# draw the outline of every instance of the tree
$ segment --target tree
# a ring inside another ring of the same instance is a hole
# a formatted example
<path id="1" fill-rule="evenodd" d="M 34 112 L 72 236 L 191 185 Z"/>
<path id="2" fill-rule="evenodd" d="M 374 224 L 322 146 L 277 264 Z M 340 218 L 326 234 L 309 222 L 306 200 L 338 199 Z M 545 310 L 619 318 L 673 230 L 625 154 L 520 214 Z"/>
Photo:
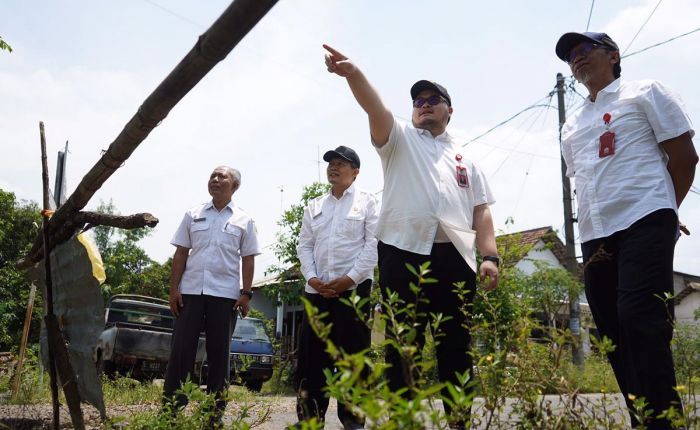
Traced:
<path id="1" fill-rule="evenodd" d="M 13 193 L 0 190 L 0 350 L 6 350 L 18 346 L 21 336 L 30 288 L 30 283 L 26 272 L 15 268 L 14 263 L 25 254 L 31 246 L 38 231 L 38 226 L 41 221 L 40 210 L 37 203 L 29 201 L 18 201 Z M 40 326 L 42 303 L 41 295 L 37 293 L 32 320 L 30 335 L 30 340 L 37 340 Z"/>
<path id="2" fill-rule="evenodd" d="M 568 301 L 570 297 L 579 297 L 582 290 L 582 283 L 572 275 L 565 269 L 561 267 L 553 267 L 544 262 L 536 261 L 535 264 L 537 270 L 530 275 L 525 277 L 523 281 L 520 285 L 520 294 L 526 305 L 536 313 L 543 315 L 547 321 L 547 326 L 551 329 L 556 329 L 556 317 L 557 313 Z"/>
<path id="3" fill-rule="evenodd" d="M 11 53 L 13 51 L 12 47 L 3 40 L 1 36 L 0 37 L 0 50 L 5 50 Z"/>
<path id="4" fill-rule="evenodd" d="M 141 294 L 164 298 L 167 296 L 171 262 L 167 262 L 162 265 L 152 260 L 137 242 L 150 234 L 150 230 L 146 228 L 141 228 L 130 230 L 120 230 L 107 226 L 96 226 L 94 229 L 96 242 L 100 251 L 104 265 L 107 279 L 102 288 L 104 297 L 108 297 L 115 294 Z M 96 212 L 113 214 L 117 212 L 112 200 L 108 202 L 101 202 Z"/>
<path id="5" fill-rule="evenodd" d="M 310 185 L 304 187 L 300 202 L 291 206 L 291 208 L 284 212 L 278 224 L 282 229 L 277 235 L 277 241 L 273 247 L 273 251 L 279 260 L 281 265 L 272 265 L 265 273 L 277 275 L 277 282 L 263 289 L 263 293 L 272 300 L 290 304 L 299 304 L 305 281 L 300 271 L 300 263 L 298 259 L 296 249 L 301 228 L 304 210 L 310 200 L 326 193 L 330 190 L 330 185 L 326 183 L 315 182 Z"/>

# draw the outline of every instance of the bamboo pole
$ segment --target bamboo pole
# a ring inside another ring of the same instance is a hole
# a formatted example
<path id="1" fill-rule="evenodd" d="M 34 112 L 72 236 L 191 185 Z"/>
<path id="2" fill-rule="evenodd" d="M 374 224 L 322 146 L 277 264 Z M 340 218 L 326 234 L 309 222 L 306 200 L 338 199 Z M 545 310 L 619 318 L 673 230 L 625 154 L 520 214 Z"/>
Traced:
<path id="1" fill-rule="evenodd" d="M 31 322 L 36 290 L 36 285 L 32 283 L 29 296 L 28 301 L 20 347 L 19 357 L 17 367 L 14 376 L 15 380 L 14 381 L 11 397 L 14 400 L 16 400 L 20 388 L 22 368 L 25 355 L 27 341 Z"/>
<path id="2" fill-rule="evenodd" d="M 51 218 L 50 225 L 54 228 L 71 220 L 75 213 L 83 209 L 94 194 L 115 171 L 123 164 L 154 128 L 160 124 L 171 110 L 212 68 L 226 57 L 229 53 L 278 1 L 276 0 L 235 0 L 198 40 L 195 45 L 163 81 L 146 99 L 99 160 L 83 178 L 73 193 Z M 43 255 L 43 248 L 35 243 L 27 256 L 17 264 L 21 267 L 28 267 L 40 260 Z"/>
<path id="3" fill-rule="evenodd" d="M 52 422 L 54 430 L 60 429 L 60 413 L 58 395 L 58 388 L 54 352 L 50 342 L 47 341 L 48 346 L 49 370 L 51 394 L 52 398 L 53 416 Z M 43 207 L 45 211 L 49 209 L 49 195 L 48 184 L 49 180 L 48 173 L 46 149 L 45 131 L 43 122 L 40 122 L 40 142 L 41 148 L 42 170 Z M 49 315 L 53 315 L 53 294 L 51 282 L 51 270 L 50 259 L 46 257 L 44 267 L 46 275 L 45 278 L 45 309 L 46 311 L 45 320 Z M 50 228 L 48 214 L 42 211 L 42 231 L 43 245 L 45 249 L 49 249 L 49 232 Z M 47 328 L 47 339 L 48 337 L 48 326 Z"/>
<path id="4" fill-rule="evenodd" d="M 60 425 L 60 413 L 58 399 L 57 373 L 61 380 L 64 394 L 69 410 L 73 427 L 78 430 L 84 430 L 84 424 L 76 378 L 70 363 L 67 348 L 59 327 L 53 308 L 53 292 L 50 253 L 47 253 L 44 259 L 46 294 L 46 314 L 44 318 L 49 349 L 49 368 L 52 381 L 51 386 L 53 410 L 53 421 L 54 429 L 58 429 Z M 40 122 L 41 151 L 42 163 L 43 201 L 44 208 L 42 212 L 43 222 L 44 249 L 51 249 L 50 245 L 49 204 L 49 179 L 44 124 Z"/>

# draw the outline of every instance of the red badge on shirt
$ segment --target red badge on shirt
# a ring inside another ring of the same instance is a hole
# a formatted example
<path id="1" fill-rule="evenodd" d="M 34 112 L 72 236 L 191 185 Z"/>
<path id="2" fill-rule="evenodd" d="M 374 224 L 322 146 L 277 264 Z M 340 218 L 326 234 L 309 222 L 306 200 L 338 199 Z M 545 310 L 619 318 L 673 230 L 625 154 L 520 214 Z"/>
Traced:
<path id="1" fill-rule="evenodd" d="M 606 127 L 606 131 L 600 136 L 599 141 L 600 141 L 599 148 L 599 157 L 602 158 L 609 156 L 614 155 L 615 151 L 615 133 L 609 130 L 609 126 L 611 118 L 610 112 L 603 115 L 603 120 Z"/>
<path id="2" fill-rule="evenodd" d="M 457 183 L 460 187 L 467 188 L 469 187 L 469 184 L 466 167 L 459 165 L 457 166 L 456 167 L 456 175 Z"/>

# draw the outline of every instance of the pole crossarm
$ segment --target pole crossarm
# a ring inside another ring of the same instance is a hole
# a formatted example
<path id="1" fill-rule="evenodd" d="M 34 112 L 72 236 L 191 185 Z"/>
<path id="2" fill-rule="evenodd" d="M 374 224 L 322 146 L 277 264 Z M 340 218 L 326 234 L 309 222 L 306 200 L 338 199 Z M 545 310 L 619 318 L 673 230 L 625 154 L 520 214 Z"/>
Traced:
<path id="1" fill-rule="evenodd" d="M 149 134 L 168 114 L 171 110 L 213 67 L 227 56 L 231 51 L 277 2 L 277 0 L 235 0 L 198 40 L 195 45 L 163 81 L 145 100 L 136 113 L 126 124 L 121 132 L 102 155 L 100 159 L 83 178 L 73 193 L 50 220 L 50 231 L 60 230 L 64 224 L 71 223 L 76 213 L 85 207 L 90 199 L 116 170 L 121 167 L 138 146 L 144 141 Z M 29 267 L 43 257 L 43 251 L 39 252 L 42 244 L 36 242 L 26 257 L 17 264 L 23 267 Z M 65 238 L 66 240 L 75 232 L 74 228 Z M 52 244 L 57 245 L 61 243 L 52 240 Z"/>

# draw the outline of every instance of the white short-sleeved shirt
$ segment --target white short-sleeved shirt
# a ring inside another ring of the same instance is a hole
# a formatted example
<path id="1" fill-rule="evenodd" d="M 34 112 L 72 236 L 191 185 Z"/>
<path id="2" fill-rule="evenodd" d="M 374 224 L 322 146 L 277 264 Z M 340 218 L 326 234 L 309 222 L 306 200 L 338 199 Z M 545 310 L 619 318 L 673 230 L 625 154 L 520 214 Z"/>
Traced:
<path id="1" fill-rule="evenodd" d="M 419 129 L 395 119 L 387 144 L 380 147 L 373 143 L 381 159 L 384 175 L 384 189 L 382 199 L 382 206 L 376 238 L 385 243 L 413 253 L 429 255 L 436 237 L 438 226 L 448 233 L 457 231 L 473 233 L 473 207 L 483 204 L 493 204 L 495 201 L 483 173 L 464 156 L 463 148 L 457 144 L 447 132 L 435 137 L 427 130 Z M 468 183 L 466 187 L 459 186 L 457 178 L 457 165 L 466 168 Z M 474 260 L 473 239 L 468 251 L 471 255 L 463 255 L 469 262 Z"/>
<path id="2" fill-rule="evenodd" d="M 186 212 L 178 229 L 171 240 L 171 244 L 190 249 L 185 270 L 179 286 L 181 294 L 201 294 L 227 298 L 238 299 L 240 292 L 240 257 L 260 254 L 257 237 L 257 233 L 254 222 L 248 214 L 231 202 L 219 212 L 211 201 L 192 208 Z"/>
<path id="3" fill-rule="evenodd" d="M 311 200 L 304 211 L 297 252 L 301 265 L 302 273 L 307 280 L 315 277 L 324 282 L 346 275 L 352 279 L 354 284 L 350 289 L 356 288 L 358 284 L 373 277 L 373 270 L 377 263 L 377 241 L 375 235 L 378 217 L 377 201 L 373 194 L 358 189 L 353 185 L 346 189 L 339 200 L 329 193 Z M 304 290 L 309 293 L 318 293 L 307 283 Z"/>
<path id="4" fill-rule="evenodd" d="M 667 166 L 668 157 L 659 144 L 687 132 L 694 134 L 691 122 L 679 97 L 671 89 L 656 81 L 624 81 L 617 79 L 599 92 L 594 103 L 588 97 L 583 107 L 567 120 L 562 130 L 562 151 L 567 167 L 567 176 L 574 177 L 578 207 L 578 226 L 582 242 L 609 236 L 630 226 L 636 221 L 654 211 L 666 208 L 677 210 L 674 187 Z M 609 130 L 615 133 L 614 155 L 599 157 L 600 137 L 607 129 L 603 118 L 606 113 L 610 114 Z"/>

